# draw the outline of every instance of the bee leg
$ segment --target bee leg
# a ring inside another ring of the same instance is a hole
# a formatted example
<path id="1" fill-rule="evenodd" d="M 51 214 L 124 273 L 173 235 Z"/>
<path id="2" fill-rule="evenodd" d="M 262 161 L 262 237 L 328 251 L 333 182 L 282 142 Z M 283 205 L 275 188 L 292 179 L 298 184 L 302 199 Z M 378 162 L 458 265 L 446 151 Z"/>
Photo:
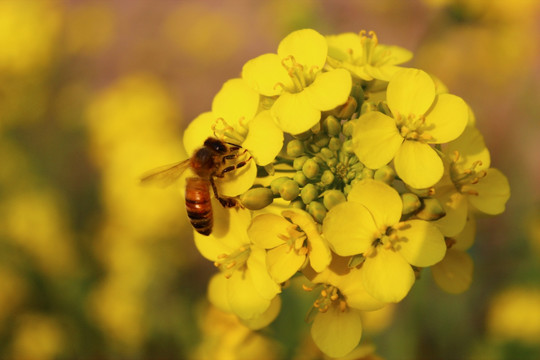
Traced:
<path id="1" fill-rule="evenodd" d="M 228 208 L 236 207 L 237 208 L 243 208 L 243 207 L 239 200 L 235 198 L 231 197 L 220 196 L 217 190 L 217 188 L 214 180 L 213 177 L 210 177 L 210 182 L 215 196 L 219 201 L 223 207 Z"/>

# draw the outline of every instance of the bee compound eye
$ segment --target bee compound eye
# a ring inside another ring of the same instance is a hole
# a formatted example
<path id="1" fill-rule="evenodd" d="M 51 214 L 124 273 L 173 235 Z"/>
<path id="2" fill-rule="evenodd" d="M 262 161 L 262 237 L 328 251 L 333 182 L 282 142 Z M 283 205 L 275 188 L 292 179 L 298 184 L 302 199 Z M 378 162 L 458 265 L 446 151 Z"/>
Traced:
<path id="1" fill-rule="evenodd" d="M 209 148 L 218 153 L 225 153 L 228 151 L 228 147 L 225 143 L 218 139 L 209 137 L 205 140 L 204 145 L 205 147 Z"/>

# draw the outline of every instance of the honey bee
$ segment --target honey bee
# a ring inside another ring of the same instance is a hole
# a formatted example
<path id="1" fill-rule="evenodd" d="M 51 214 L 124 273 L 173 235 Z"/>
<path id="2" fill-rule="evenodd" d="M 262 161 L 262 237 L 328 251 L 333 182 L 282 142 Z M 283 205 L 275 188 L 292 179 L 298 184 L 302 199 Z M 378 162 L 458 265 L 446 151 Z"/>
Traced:
<path id="1" fill-rule="evenodd" d="M 143 184 L 155 184 L 166 186 L 173 184 L 189 167 L 195 173 L 195 177 L 186 178 L 186 188 L 185 199 L 187 214 L 194 229 L 201 234 L 208 235 L 212 233 L 213 221 L 210 188 L 223 207 L 228 208 L 242 206 L 238 199 L 219 195 L 214 179 L 224 177 L 226 173 L 245 166 L 251 158 L 232 164 L 227 163 L 237 158 L 246 151 L 240 153 L 241 146 L 225 142 L 214 137 L 208 137 L 202 147 L 198 148 L 190 158 L 175 164 L 165 166 L 152 170 L 140 179 Z"/>

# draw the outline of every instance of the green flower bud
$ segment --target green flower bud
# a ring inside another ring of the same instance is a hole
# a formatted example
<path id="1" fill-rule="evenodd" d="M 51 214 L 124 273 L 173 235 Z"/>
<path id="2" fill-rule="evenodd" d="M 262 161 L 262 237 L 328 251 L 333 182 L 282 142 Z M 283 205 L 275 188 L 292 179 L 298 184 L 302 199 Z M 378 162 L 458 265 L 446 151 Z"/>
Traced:
<path id="1" fill-rule="evenodd" d="M 346 137 L 352 136 L 354 128 L 354 122 L 352 121 L 346 121 L 342 126 L 342 132 Z"/>
<path id="2" fill-rule="evenodd" d="M 322 224 L 322 223 L 327 212 L 326 208 L 321 203 L 316 201 L 312 201 L 306 208 L 307 211 L 317 222 Z"/>
<path id="3" fill-rule="evenodd" d="M 361 172 L 361 179 L 373 179 L 374 175 L 374 170 L 367 168 L 364 167 Z"/>
<path id="4" fill-rule="evenodd" d="M 286 148 L 287 154 L 288 155 L 295 158 L 303 154 L 305 150 L 304 145 L 302 141 L 297 139 L 292 139 L 294 140 L 289 141 Z"/>
<path id="5" fill-rule="evenodd" d="M 367 101 L 362 104 L 361 109 L 360 115 L 362 115 L 368 112 L 373 111 L 377 111 L 377 108 L 375 104 L 371 102 L 367 102 Z"/>
<path id="6" fill-rule="evenodd" d="M 323 199 L 323 203 L 327 210 L 329 210 L 333 207 L 338 204 L 346 201 L 345 195 L 341 192 L 341 191 L 333 189 L 335 190 L 330 190 L 325 192 Z"/>
<path id="7" fill-rule="evenodd" d="M 313 159 L 307 159 L 303 165 L 302 170 L 308 179 L 312 179 L 316 178 L 319 174 L 320 168 L 318 163 Z"/>
<path id="8" fill-rule="evenodd" d="M 326 161 L 327 166 L 331 167 L 335 167 L 337 164 L 338 163 L 338 159 L 334 158 L 330 159 Z"/>
<path id="9" fill-rule="evenodd" d="M 406 187 L 410 190 L 409 191 L 417 195 L 421 198 L 426 198 L 434 195 L 435 191 L 434 188 L 416 189 L 408 186 Z"/>
<path id="10" fill-rule="evenodd" d="M 314 184 L 308 183 L 302 189 L 300 193 L 302 200 L 305 204 L 308 204 L 315 200 L 318 196 L 319 195 L 317 187 Z"/>
<path id="11" fill-rule="evenodd" d="M 356 111 L 357 107 L 357 102 L 355 98 L 350 96 L 349 97 L 344 105 L 340 108 L 338 113 L 338 117 L 342 119 L 347 119 L 351 117 Z"/>
<path id="12" fill-rule="evenodd" d="M 297 171 L 294 176 L 293 179 L 295 181 L 301 186 L 305 186 L 308 182 L 308 180 L 302 171 Z"/>
<path id="13" fill-rule="evenodd" d="M 341 125 L 339 120 L 335 117 L 331 115 L 327 116 L 323 122 L 323 127 L 327 134 L 331 136 L 338 136 L 341 131 Z"/>
<path id="14" fill-rule="evenodd" d="M 418 196 L 412 193 L 406 192 L 408 193 L 403 193 L 401 196 L 403 206 L 402 210 L 402 214 L 406 215 L 411 213 L 419 209 L 422 204 Z"/>
<path id="15" fill-rule="evenodd" d="M 342 147 L 342 151 L 349 154 L 353 154 L 354 152 L 353 144 L 352 140 L 348 140 L 344 142 L 343 141 Z"/>
<path id="16" fill-rule="evenodd" d="M 328 147 L 331 151 L 336 151 L 340 149 L 342 144 L 339 138 L 335 137 L 332 137 L 329 142 Z"/>
<path id="17" fill-rule="evenodd" d="M 350 192 L 352 188 L 352 184 L 348 184 L 344 186 L 343 191 L 344 195 L 347 196 L 349 192 Z"/>
<path id="18" fill-rule="evenodd" d="M 358 254 L 360 255 L 355 255 L 351 257 L 348 263 L 348 267 L 351 268 L 353 268 L 359 266 L 365 261 L 365 256 L 364 258 L 363 254 Z"/>
<path id="19" fill-rule="evenodd" d="M 300 191 L 298 183 L 293 180 L 289 179 L 281 184 L 279 191 L 280 196 L 285 200 L 293 200 L 299 195 Z"/>
<path id="20" fill-rule="evenodd" d="M 330 138 L 324 132 L 320 132 L 320 133 L 314 135 L 313 142 L 313 144 L 319 147 L 320 148 L 327 146 L 329 142 Z"/>
<path id="21" fill-rule="evenodd" d="M 447 214 L 444 209 L 438 200 L 434 198 L 427 198 L 423 200 L 423 207 L 416 215 L 418 218 L 429 221 L 439 219 Z"/>
<path id="22" fill-rule="evenodd" d="M 304 164 L 309 158 L 310 157 L 303 155 L 305 156 L 301 156 L 294 159 L 293 164 L 293 168 L 296 170 L 302 170 L 302 168 Z"/>
<path id="23" fill-rule="evenodd" d="M 334 153 L 328 148 L 326 147 L 322 147 L 320 151 L 320 155 L 326 160 L 330 159 L 334 157 Z"/>
<path id="24" fill-rule="evenodd" d="M 270 187 L 274 195 L 279 195 L 280 191 L 279 190 L 281 186 L 285 181 L 290 180 L 292 180 L 288 177 L 285 176 L 274 179 L 270 184 Z"/>
<path id="25" fill-rule="evenodd" d="M 271 204 L 274 196 L 273 192 L 270 188 L 262 187 L 257 187 L 249 190 L 240 196 L 240 200 L 243 206 L 250 210 L 259 210 Z"/>
<path id="26" fill-rule="evenodd" d="M 376 180 L 384 182 L 389 185 L 391 185 L 395 178 L 395 171 L 390 166 L 386 165 L 376 170 L 373 177 Z"/>
<path id="27" fill-rule="evenodd" d="M 392 116 L 392 114 L 386 102 L 379 102 L 377 107 L 378 111 L 379 111 L 386 115 L 391 116 Z"/>
<path id="28" fill-rule="evenodd" d="M 353 83 L 353 86 L 352 86 L 350 95 L 354 97 L 356 99 L 357 103 L 361 105 L 364 101 L 364 91 L 360 83 Z"/>
<path id="29" fill-rule="evenodd" d="M 318 153 L 320 151 L 320 147 L 312 143 L 310 144 L 309 145 L 309 149 L 314 153 Z"/>
<path id="30" fill-rule="evenodd" d="M 300 199 L 296 199 L 292 201 L 291 201 L 289 205 L 289 206 L 293 208 L 300 209 L 304 210 L 305 209 L 305 205 L 303 201 Z"/>
<path id="31" fill-rule="evenodd" d="M 334 174 L 329 170 L 325 170 L 322 175 L 321 178 L 321 182 L 325 185 L 329 185 L 333 183 L 335 178 Z"/>

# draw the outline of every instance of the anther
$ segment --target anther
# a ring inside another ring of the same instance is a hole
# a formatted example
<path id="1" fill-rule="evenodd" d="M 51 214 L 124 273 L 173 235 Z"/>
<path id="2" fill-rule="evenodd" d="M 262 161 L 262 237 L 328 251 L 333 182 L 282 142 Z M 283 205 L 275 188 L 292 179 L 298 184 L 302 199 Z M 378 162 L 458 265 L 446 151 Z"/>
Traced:
<path id="1" fill-rule="evenodd" d="M 236 266 L 236 261 L 233 261 L 225 266 L 227 267 L 225 268 L 230 269 Z"/>
<path id="2" fill-rule="evenodd" d="M 309 292 L 313 291 L 313 288 L 306 286 L 308 285 L 302 284 L 302 286 L 303 290 Z"/>

